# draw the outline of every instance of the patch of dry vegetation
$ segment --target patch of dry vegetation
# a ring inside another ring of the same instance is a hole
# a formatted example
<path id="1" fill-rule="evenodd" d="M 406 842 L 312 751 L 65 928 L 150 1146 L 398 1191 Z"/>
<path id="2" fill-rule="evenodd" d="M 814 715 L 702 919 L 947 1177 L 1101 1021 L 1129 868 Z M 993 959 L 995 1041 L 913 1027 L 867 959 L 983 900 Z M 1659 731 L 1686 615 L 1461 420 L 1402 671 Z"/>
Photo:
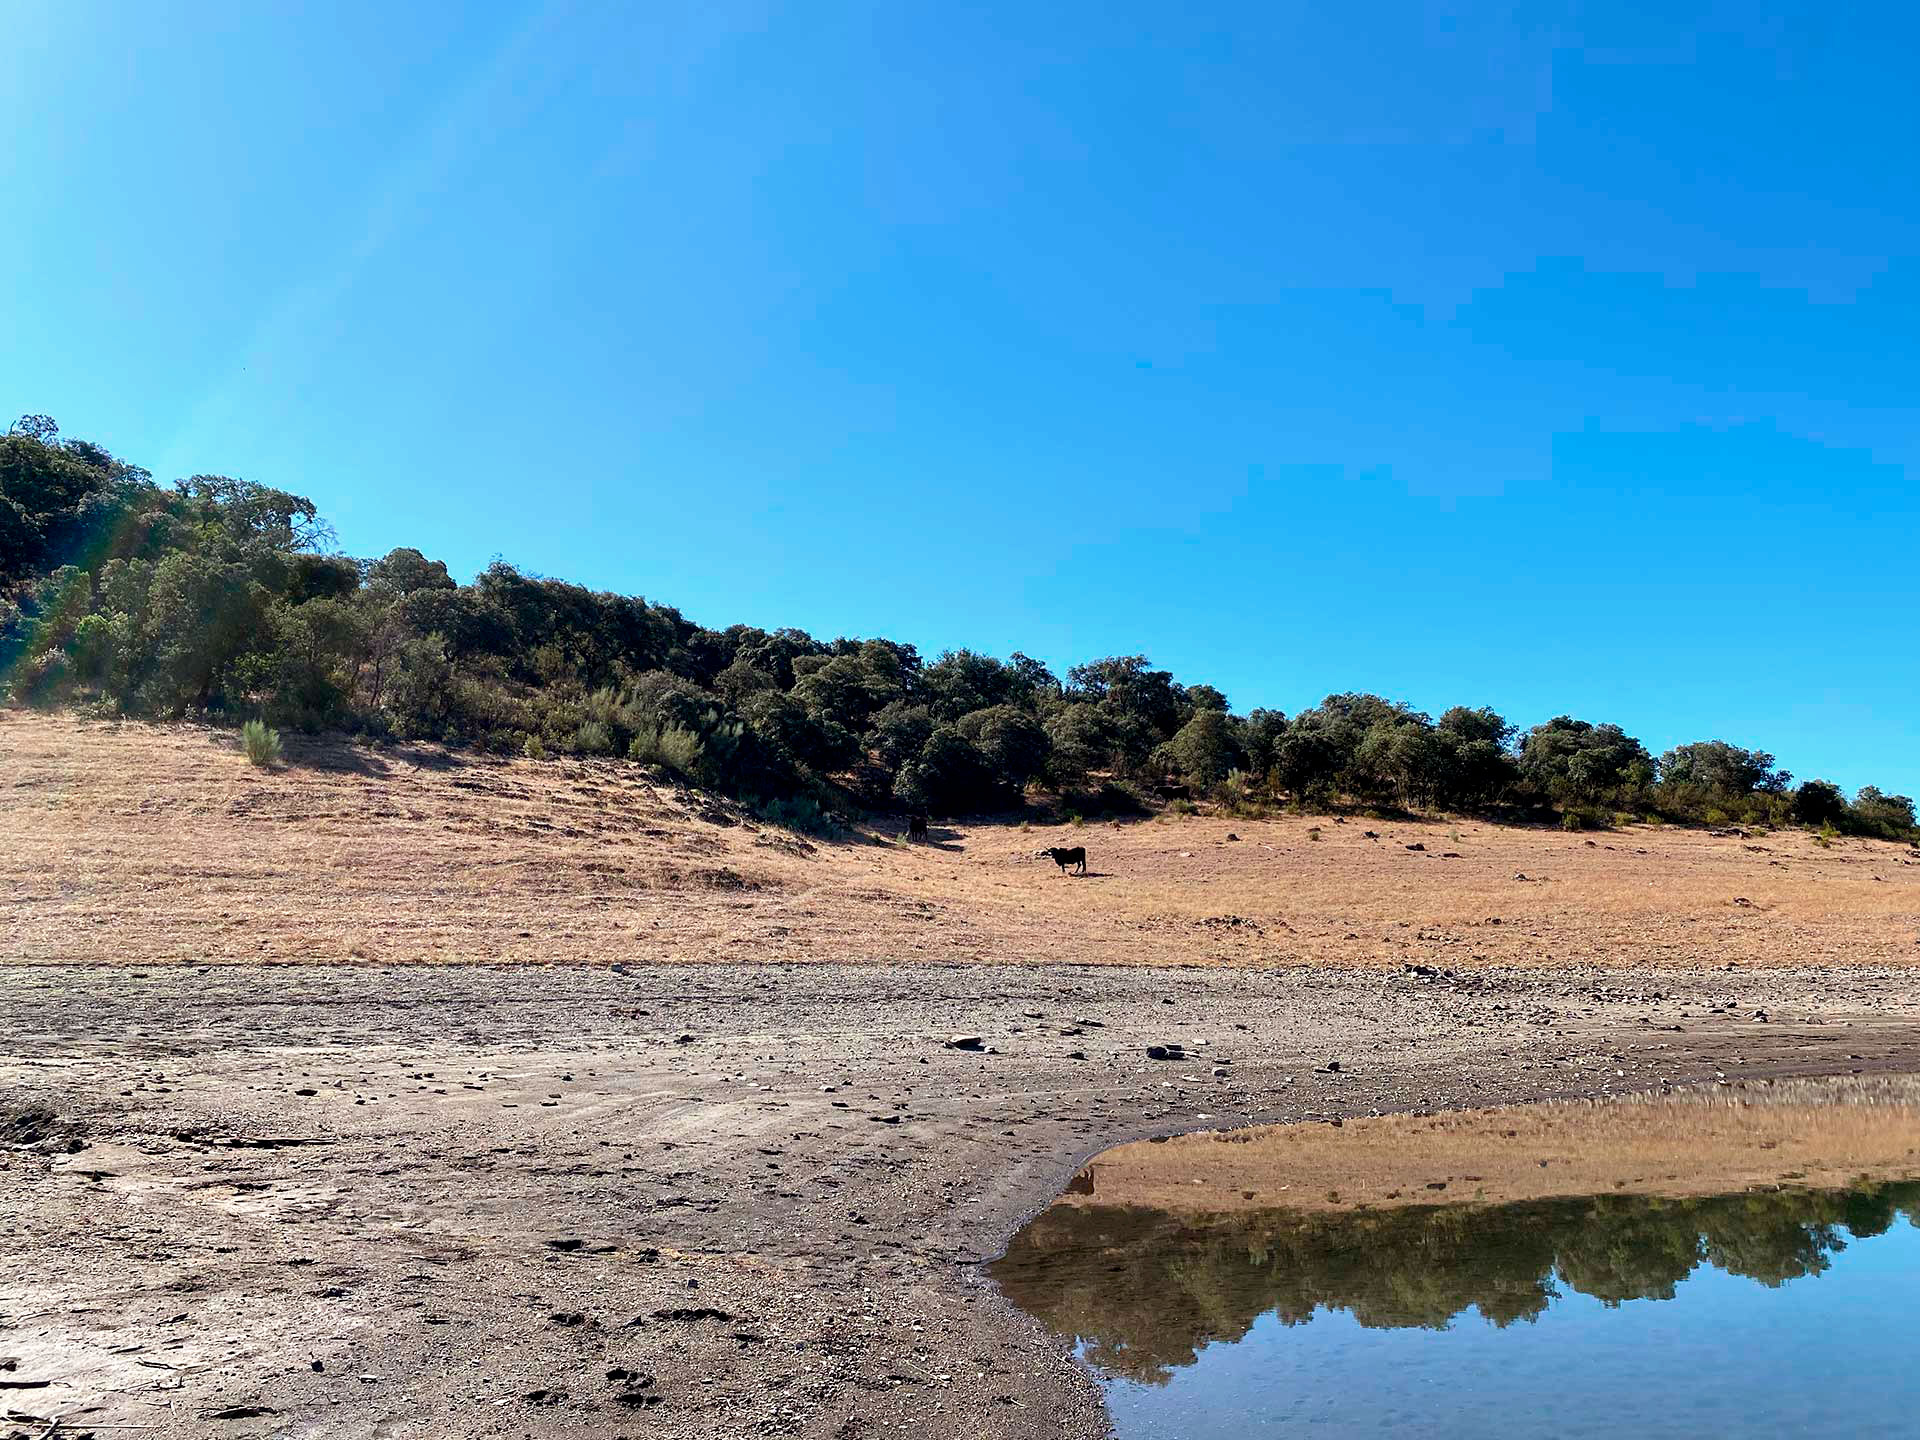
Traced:
<path id="1" fill-rule="evenodd" d="M 1736 836 L 1644 826 L 1592 836 L 1455 821 L 1224 820 L 1183 816 L 1053 831 L 991 823 L 936 831 L 929 846 L 798 837 L 626 761 L 502 759 L 421 747 L 370 749 L 287 736 L 282 768 L 250 767 L 231 733 L 0 711 L 0 956 L 25 963 L 873 961 L 1424 965 L 1881 965 L 1920 962 L 1920 854 L 1887 842 L 1842 839 L 1825 848 L 1801 831 Z M 1061 834 L 1088 848 L 1091 874 L 1070 879 L 1031 853 Z"/>

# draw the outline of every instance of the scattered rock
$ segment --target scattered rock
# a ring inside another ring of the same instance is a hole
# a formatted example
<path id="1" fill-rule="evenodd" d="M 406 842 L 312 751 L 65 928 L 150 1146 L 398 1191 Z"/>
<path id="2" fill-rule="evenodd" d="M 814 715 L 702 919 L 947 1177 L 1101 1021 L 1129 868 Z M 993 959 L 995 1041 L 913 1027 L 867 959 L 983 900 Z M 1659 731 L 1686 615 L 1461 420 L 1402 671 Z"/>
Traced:
<path id="1" fill-rule="evenodd" d="M 1180 1060 L 1185 1058 L 1183 1045 L 1172 1043 L 1165 1044 L 1149 1044 L 1146 1048 L 1147 1059 L 1158 1061 Z"/>
<path id="2" fill-rule="evenodd" d="M 1420 842 L 1414 842 L 1406 845 L 1405 847 L 1408 851 L 1419 852 L 1424 852 L 1426 847 Z"/>
<path id="3" fill-rule="evenodd" d="M 973 1034 L 956 1034 L 943 1042 L 944 1048 L 977 1052 L 984 1049 L 984 1037 Z"/>
<path id="4" fill-rule="evenodd" d="M 0 1144 L 15 1145 L 32 1145 L 53 1137 L 59 1119 L 54 1111 L 43 1106 L 0 1107 Z"/>

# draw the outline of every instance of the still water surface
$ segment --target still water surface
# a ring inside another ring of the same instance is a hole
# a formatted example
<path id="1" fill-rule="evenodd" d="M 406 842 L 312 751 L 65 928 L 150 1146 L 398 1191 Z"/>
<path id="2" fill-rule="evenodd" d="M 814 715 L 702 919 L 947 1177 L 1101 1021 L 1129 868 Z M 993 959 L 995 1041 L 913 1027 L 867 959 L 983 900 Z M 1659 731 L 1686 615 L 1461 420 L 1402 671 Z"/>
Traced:
<path id="1" fill-rule="evenodd" d="M 1640 1195 L 1326 1213 L 1262 1211 L 1207 1215 L 1084 1202 L 1058 1204 L 1023 1229 L 994 1275 L 1010 1297 L 1070 1342 L 1106 1382 L 1109 1406 L 1122 1440 L 1237 1440 L 1241 1437 L 1707 1437 L 1920 1437 L 1920 1183 L 1898 1182 L 1835 1190 L 1790 1189 L 1680 1198 Z"/>

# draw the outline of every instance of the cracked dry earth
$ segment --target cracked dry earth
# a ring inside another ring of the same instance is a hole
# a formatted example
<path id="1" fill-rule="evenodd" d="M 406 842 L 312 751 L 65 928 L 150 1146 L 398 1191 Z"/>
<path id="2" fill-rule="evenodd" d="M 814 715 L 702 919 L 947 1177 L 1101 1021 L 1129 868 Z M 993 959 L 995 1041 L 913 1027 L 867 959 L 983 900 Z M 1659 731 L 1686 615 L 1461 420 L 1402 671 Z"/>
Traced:
<path id="1" fill-rule="evenodd" d="M 810 965 L 786 967 L 0 968 L 0 1358 L 0 1435 L 305 1436 L 1102 1436 L 1099 1391 L 1057 1339 L 1005 1305 L 978 1268 L 1097 1151 L 1122 1140 L 1201 1128 L 1710 1084 L 1738 1093 L 1787 1075 L 1920 1070 L 1920 998 L 1907 970 L 1490 969 L 1457 974 L 1352 970 Z M 955 1031 L 982 1035 L 986 1054 L 945 1047 Z M 1153 1062 L 1144 1047 L 1171 1042 L 1188 1058 Z"/>

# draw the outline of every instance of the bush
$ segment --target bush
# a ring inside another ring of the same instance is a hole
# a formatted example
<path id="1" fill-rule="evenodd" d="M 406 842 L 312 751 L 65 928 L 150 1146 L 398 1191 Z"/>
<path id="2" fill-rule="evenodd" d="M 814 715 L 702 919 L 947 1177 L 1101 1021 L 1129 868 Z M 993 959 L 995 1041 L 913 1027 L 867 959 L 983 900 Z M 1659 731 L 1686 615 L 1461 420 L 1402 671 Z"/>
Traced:
<path id="1" fill-rule="evenodd" d="M 541 738 L 537 735 L 528 735 L 522 748 L 526 759 L 541 760 L 547 758 L 548 752 Z"/>
<path id="2" fill-rule="evenodd" d="M 1916 829 L 1915 804 L 1908 796 L 1886 794 L 1873 785 L 1861 787 L 1846 813 L 1845 822 L 1848 829 L 1858 833 L 1889 839 L 1911 839 Z"/>
<path id="3" fill-rule="evenodd" d="M 614 753 L 614 743 L 612 733 L 607 724 L 599 720 L 589 720 L 584 722 L 575 730 L 572 741 L 572 748 L 575 753 L 585 756 L 604 756 Z"/>
<path id="4" fill-rule="evenodd" d="M 810 795 L 797 795 L 792 797 L 778 797 L 763 801 L 752 807 L 755 815 L 775 826 L 824 838 L 837 838 L 842 832 L 841 824 Z"/>
<path id="5" fill-rule="evenodd" d="M 279 732 L 258 719 L 246 721 L 241 730 L 242 748 L 249 762 L 255 766 L 264 768 L 279 763 L 282 757 L 282 742 Z"/>
<path id="6" fill-rule="evenodd" d="M 64 650 L 52 649 L 32 657 L 20 663 L 13 677 L 12 694 L 25 704 L 39 707 L 52 707 L 65 700 L 76 679 L 72 662 Z"/>
<path id="7" fill-rule="evenodd" d="M 699 736 L 681 727 L 669 725 L 665 727 L 644 727 L 636 733 L 629 747 L 629 757 L 640 762 L 659 765 L 683 776 L 691 776 L 697 772 L 703 754 Z"/>

